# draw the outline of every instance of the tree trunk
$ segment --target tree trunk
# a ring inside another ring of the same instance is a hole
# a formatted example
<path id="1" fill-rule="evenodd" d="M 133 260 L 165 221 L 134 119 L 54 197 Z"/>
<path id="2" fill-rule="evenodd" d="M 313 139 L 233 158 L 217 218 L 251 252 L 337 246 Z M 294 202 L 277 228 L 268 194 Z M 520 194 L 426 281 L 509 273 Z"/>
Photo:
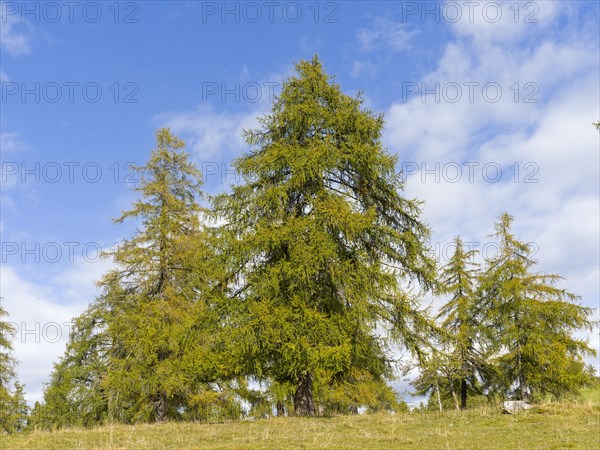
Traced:
<path id="1" fill-rule="evenodd" d="M 519 342 L 517 349 L 518 373 L 518 381 L 519 387 L 518 385 L 519 400 L 526 401 L 528 400 L 527 386 L 523 368 L 521 346 Z"/>
<path id="2" fill-rule="evenodd" d="M 464 379 L 461 382 L 461 404 L 460 408 L 463 410 L 467 408 L 467 381 L 468 380 Z"/>
<path id="3" fill-rule="evenodd" d="M 439 384 L 436 380 L 436 393 L 440 414 L 443 410 L 440 393 Z"/>
<path id="4" fill-rule="evenodd" d="M 277 417 L 284 417 L 285 415 L 285 408 L 283 402 L 278 401 L 276 404 L 276 413 Z"/>
<path id="5" fill-rule="evenodd" d="M 452 397 L 454 404 L 455 410 L 458 411 L 459 411 L 459 406 L 457 394 L 455 390 L 453 381 L 452 380 L 448 380 L 450 381 L 450 388 Z"/>
<path id="6" fill-rule="evenodd" d="M 520 400 L 527 401 L 528 401 L 528 396 L 529 398 L 525 377 L 523 373 L 519 377 L 519 384 Z"/>
<path id="7" fill-rule="evenodd" d="M 167 398 L 166 393 L 162 392 L 158 394 L 158 399 L 155 403 L 156 411 L 156 422 L 165 422 L 167 419 Z"/>
<path id="8" fill-rule="evenodd" d="M 312 384 L 313 382 L 311 373 L 309 372 L 300 378 L 294 397 L 294 412 L 296 416 L 315 416 L 315 408 L 313 399 Z"/>

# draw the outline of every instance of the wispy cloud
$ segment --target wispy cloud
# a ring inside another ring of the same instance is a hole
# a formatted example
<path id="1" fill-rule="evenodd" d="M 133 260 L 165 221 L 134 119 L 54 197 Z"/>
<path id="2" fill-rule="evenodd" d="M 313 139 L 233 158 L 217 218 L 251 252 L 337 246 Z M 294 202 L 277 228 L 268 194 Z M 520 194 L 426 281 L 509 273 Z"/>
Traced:
<path id="1" fill-rule="evenodd" d="M 24 31 L 27 25 L 19 22 L 17 15 L 7 15 L 4 8 L 0 8 L 0 51 L 16 56 L 27 54 L 31 52 L 30 38 L 27 32 Z"/>
<path id="2" fill-rule="evenodd" d="M 244 65 L 242 72 L 238 81 L 220 84 L 217 88 L 222 91 L 208 97 L 206 101 L 198 105 L 195 109 L 189 110 L 165 112 L 154 116 L 152 120 L 160 126 L 170 127 L 174 132 L 186 140 L 190 151 L 201 161 L 228 161 L 233 158 L 240 156 L 248 147 L 243 137 L 243 131 L 259 127 L 259 118 L 268 113 L 271 109 L 272 103 L 280 93 L 283 80 L 292 74 L 292 66 L 288 67 L 263 79 L 251 79 L 252 69 Z M 239 95 L 227 94 L 223 99 L 224 86 L 228 89 L 234 89 Z M 215 105 L 220 105 L 219 111 Z"/>
<path id="3" fill-rule="evenodd" d="M 419 32 L 416 30 L 411 30 L 409 24 L 396 22 L 386 18 L 377 17 L 372 20 L 370 28 L 361 28 L 357 30 L 357 36 L 362 50 L 366 52 L 371 52 L 375 50 L 385 50 L 395 52 L 403 51 L 409 48 L 412 40 Z"/>
<path id="4" fill-rule="evenodd" d="M 351 77 L 357 77 L 363 75 L 374 76 L 377 70 L 377 65 L 372 62 L 373 61 L 368 60 L 364 60 L 360 61 L 356 60 L 353 64 L 351 72 Z"/>
<path id="5" fill-rule="evenodd" d="M 16 132 L 0 131 L 0 153 L 4 155 L 16 153 L 27 149 L 27 147 L 22 140 L 19 134 Z"/>
<path id="6" fill-rule="evenodd" d="M 191 111 L 183 111 L 160 114 L 153 119 L 163 126 L 170 127 L 174 133 L 182 136 L 188 143 L 190 149 L 201 161 L 226 160 L 233 155 L 239 155 L 247 147 L 242 137 L 242 130 L 258 126 L 257 117 L 260 113 L 259 110 L 245 113 L 224 111 L 220 112 L 215 111 L 209 104 L 202 105 Z"/>

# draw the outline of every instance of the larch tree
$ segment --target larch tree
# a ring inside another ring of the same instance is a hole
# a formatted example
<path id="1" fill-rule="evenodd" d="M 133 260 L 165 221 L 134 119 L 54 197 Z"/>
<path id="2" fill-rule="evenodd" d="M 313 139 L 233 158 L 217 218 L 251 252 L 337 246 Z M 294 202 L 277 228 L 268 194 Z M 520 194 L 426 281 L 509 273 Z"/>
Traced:
<path id="1" fill-rule="evenodd" d="M 436 404 L 436 408 L 442 413 L 444 404 L 451 401 L 456 411 L 460 410 L 459 400 L 457 392 L 460 388 L 461 374 L 460 368 L 453 359 L 453 356 L 443 348 L 434 350 L 428 355 L 422 358 L 419 362 L 420 373 L 411 383 L 415 388 L 415 393 L 422 396 L 429 395 L 429 406 Z"/>
<path id="2" fill-rule="evenodd" d="M 87 427 L 102 424 L 108 417 L 109 406 L 107 392 L 103 383 L 109 368 L 109 359 L 111 348 L 111 343 L 104 316 L 104 303 L 101 298 L 91 303 L 86 311 L 73 320 L 68 344 L 64 354 L 54 366 L 49 382 L 45 386 L 43 403 L 36 402 L 32 415 L 32 428 L 55 429 L 68 426 Z"/>
<path id="3" fill-rule="evenodd" d="M 191 388 L 202 379 L 211 368 L 206 349 L 212 344 L 210 335 L 200 322 L 206 309 L 207 282 L 206 259 L 206 236 L 200 224 L 200 214 L 204 213 L 199 203 L 201 196 L 201 174 L 184 150 L 185 143 L 173 135 L 168 128 L 156 132 L 156 147 L 148 163 L 134 169 L 141 179 L 135 189 L 141 197 L 115 221 L 135 220 L 139 228 L 132 238 L 124 241 L 110 255 L 118 267 L 106 275 L 100 283 L 104 290 L 105 318 L 111 341 L 110 366 L 105 383 L 108 387 L 109 403 L 119 408 L 129 402 L 136 415 L 132 420 L 153 418 L 160 422 L 176 416 L 191 394 Z"/>
<path id="4" fill-rule="evenodd" d="M 224 240 L 230 243 L 228 266 L 232 269 L 229 323 L 231 328 L 231 348 L 239 362 L 238 371 L 285 385 L 295 385 L 294 410 L 296 415 L 314 415 L 313 382 L 322 387 L 345 381 L 356 375 L 375 384 L 391 375 L 393 363 L 387 348 L 392 341 L 419 355 L 426 343 L 430 322 L 418 308 L 415 297 L 404 289 L 402 283 L 412 281 L 427 289 L 434 284 L 435 263 L 428 255 L 429 228 L 420 220 L 420 202 L 400 196 L 404 185 L 396 168 L 396 159 L 381 146 L 383 116 L 362 108 L 361 94 L 355 98 L 345 95 L 325 72 L 318 58 L 296 64 L 296 74 L 285 81 L 270 113 L 260 119 L 260 128 L 244 132 L 251 150 L 236 161 L 235 166 L 244 181 L 230 192 L 216 197 L 214 210 L 225 222 L 221 231 Z"/>
<path id="5" fill-rule="evenodd" d="M 455 250 L 449 262 L 441 269 L 439 284 L 441 294 L 450 295 L 449 301 L 440 308 L 438 319 L 442 320 L 440 325 L 447 337 L 444 343 L 450 346 L 449 355 L 449 363 L 453 368 L 454 379 L 458 382 L 460 394 L 460 409 L 466 409 L 469 390 L 478 392 L 479 379 L 489 372 L 484 349 L 485 345 L 481 336 L 480 317 L 478 291 L 478 282 L 479 276 L 478 265 L 473 261 L 478 251 L 474 250 L 466 250 L 460 237 L 456 237 L 454 241 Z"/>
<path id="6" fill-rule="evenodd" d="M 23 430 L 27 424 L 28 414 L 28 407 L 24 397 L 24 386 L 19 383 L 16 379 L 16 361 L 12 354 L 12 338 L 14 337 L 15 329 L 11 323 L 5 320 L 8 314 L 0 302 L 0 433 L 10 433 Z"/>
<path id="7" fill-rule="evenodd" d="M 485 312 L 485 325 L 492 333 L 490 341 L 494 346 L 496 366 L 501 376 L 499 382 L 503 393 L 521 400 L 529 400 L 550 394 L 556 397 L 575 392 L 589 381 L 590 373 L 584 364 L 583 355 L 596 353 L 586 341 L 575 337 L 575 332 L 587 329 L 591 331 L 593 324 L 589 317 L 593 310 L 579 305 L 577 296 L 555 285 L 563 279 L 558 275 L 532 272 L 537 262 L 532 258 L 532 247 L 516 239 L 511 230 L 513 218 L 507 213 L 503 213 L 496 224 L 494 236 L 499 244 L 498 255 L 486 260 L 486 269 L 482 277 L 481 289 Z"/>
<path id="8" fill-rule="evenodd" d="M 12 341 L 15 331 L 14 326 L 4 319 L 9 315 L 0 303 L 0 389 L 8 391 L 10 383 L 15 375 L 15 365 L 16 363 L 12 354 Z"/>
<path id="9" fill-rule="evenodd" d="M 99 284 L 103 292 L 74 323 L 73 332 L 65 354 L 56 366 L 45 392 L 45 403 L 39 406 L 34 417 L 46 428 L 68 425 L 89 426 L 107 421 L 132 422 L 195 417 L 194 411 L 209 401 L 222 401 L 220 394 L 213 392 L 209 383 L 216 380 L 220 370 L 213 348 L 220 324 L 216 309 L 212 304 L 212 276 L 217 273 L 208 234 L 201 224 L 201 174 L 184 150 L 184 143 L 165 128 L 156 132 L 156 146 L 147 165 L 134 167 L 140 182 L 134 187 L 140 198 L 115 221 L 119 223 L 130 219 L 138 226 L 133 238 L 124 241 L 104 256 L 114 259 L 115 268 L 105 275 Z"/>
<path id="10" fill-rule="evenodd" d="M 12 400 L 10 404 L 10 414 L 8 422 L 6 424 L 6 429 L 10 432 L 19 432 L 24 430 L 29 426 L 30 409 L 25 398 L 25 392 L 24 390 L 25 386 L 18 381 L 15 381 L 12 396 Z"/>

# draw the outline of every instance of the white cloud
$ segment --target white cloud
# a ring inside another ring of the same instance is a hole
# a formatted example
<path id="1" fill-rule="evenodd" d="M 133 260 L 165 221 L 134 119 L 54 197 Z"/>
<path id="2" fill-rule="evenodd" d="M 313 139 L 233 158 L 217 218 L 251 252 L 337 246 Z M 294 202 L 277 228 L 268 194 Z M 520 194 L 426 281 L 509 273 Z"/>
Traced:
<path id="1" fill-rule="evenodd" d="M 87 267 L 81 262 L 57 275 L 55 279 L 42 283 L 34 283 L 25 279 L 17 268 L 6 264 L 2 265 L 2 302 L 9 315 L 8 321 L 14 323 L 17 332 L 13 340 L 14 355 L 18 362 L 18 380 L 26 385 L 26 397 L 30 404 L 43 398 L 43 384 L 48 381 L 53 365 L 64 352 L 70 330 L 72 318 L 82 313 L 93 296 L 95 290 L 93 280 L 98 278 L 97 269 L 101 266 Z M 61 289 L 68 284 L 68 290 Z"/>
<path id="2" fill-rule="evenodd" d="M 61 295 L 50 287 L 36 284 L 24 280 L 13 267 L 2 265 L 2 290 L 3 304 L 9 315 L 8 320 L 14 324 L 17 332 L 13 342 L 14 355 L 18 361 L 18 380 L 26 385 L 27 400 L 32 403 L 43 398 L 43 383 L 47 381 L 53 365 L 63 353 L 68 339 L 71 319 L 82 312 L 87 305 L 85 301 L 74 303 L 62 303 Z"/>
<path id="3" fill-rule="evenodd" d="M 443 14 L 457 36 L 471 38 L 478 43 L 490 43 L 509 44 L 514 43 L 542 30 L 553 26 L 560 13 L 569 7 L 559 2 L 537 2 L 521 1 L 519 2 L 482 2 L 473 5 L 472 15 L 470 17 L 468 7 L 464 4 L 458 3 L 461 12 L 460 16 L 456 14 L 457 8 L 448 4 L 453 2 L 448 2 L 442 9 Z M 455 16 L 461 20 L 454 20 Z"/>
<path id="4" fill-rule="evenodd" d="M 422 99 L 418 93 L 410 96 L 398 92 L 386 115 L 385 143 L 392 152 L 398 153 L 400 163 L 414 162 L 434 172 L 424 174 L 421 170 L 407 180 L 407 194 L 425 200 L 424 217 L 432 226 L 434 242 L 449 243 L 456 234 L 461 234 L 465 241 L 478 242 L 480 248 L 491 239 L 485 237 L 493 231 L 493 224 L 501 211 L 507 211 L 515 217 L 514 228 L 518 238 L 538 244 L 538 271 L 560 274 L 568 278 L 559 285 L 581 296 L 583 305 L 597 308 L 599 300 L 600 213 L 598 133 L 591 125 L 598 113 L 598 59 L 589 57 L 598 53 L 597 28 L 572 25 L 586 19 L 569 17 L 574 12 L 554 2 L 539 2 L 538 25 L 510 22 L 500 25 L 480 21 L 474 24 L 461 23 L 451 27 L 454 36 L 446 45 L 436 68 L 419 81 L 431 89 L 439 82 L 441 92 L 451 83 L 477 82 L 481 85 L 494 82 L 502 87 L 502 98 L 497 102 L 486 101 L 478 89 L 473 102 L 469 101 L 466 86 L 459 101 L 452 103 L 442 94 L 438 102 L 432 95 Z M 482 170 L 485 163 L 496 163 L 503 169 L 502 178 L 496 183 L 485 181 Z M 449 182 L 455 172 L 448 171 L 444 179 L 444 164 L 454 162 L 462 166 L 462 176 L 456 183 Z M 535 103 L 523 103 L 524 95 L 534 91 L 523 87 L 526 82 L 535 83 Z M 477 162 L 474 181 L 469 181 L 467 162 Z M 515 83 L 519 83 L 519 99 L 515 100 Z M 537 182 L 524 183 L 528 175 Z M 562 34 L 555 33 L 561 21 Z M 514 182 L 516 166 L 521 171 Z"/>
<path id="5" fill-rule="evenodd" d="M 560 43 L 549 40 L 535 46 L 515 47 L 511 45 L 488 44 L 483 48 L 469 40 L 458 39 L 447 45 L 435 71 L 428 74 L 420 81 L 404 83 L 397 102 L 392 105 L 387 115 L 388 123 L 387 137 L 390 142 L 410 148 L 416 148 L 432 157 L 460 158 L 474 139 L 478 139 L 491 127 L 501 127 L 512 135 L 518 130 L 525 131 L 536 123 L 545 108 L 553 103 L 552 97 L 564 90 L 579 88 L 581 98 L 590 95 L 585 88 L 597 89 L 593 85 L 597 64 L 589 55 L 595 51 L 594 46 L 584 39 L 577 43 Z M 583 103 L 590 111 L 589 100 Z M 593 120 L 592 114 L 585 124 Z M 561 61 L 560 68 L 556 63 L 557 59 Z M 427 91 L 436 93 L 427 95 Z"/>
<path id="6" fill-rule="evenodd" d="M 18 132 L 14 132 L 2 131 L 0 134 L 0 153 L 4 155 L 16 153 L 27 149 L 27 147 L 22 140 Z"/>
<path id="7" fill-rule="evenodd" d="M 186 139 L 191 150 L 203 161 L 213 161 L 218 162 L 230 160 L 231 155 L 238 155 L 247 147 L 241 135 L 243 129 L 255 128 L 258 124 L 257 117 L 260 113 L 254 110 L 248 113 L 217 112 L 209 105 L 202 105 L 192 111 L 185 111 L 156 115 L 155 120 L 172 129 L 175 134 L 179 134 Z"/>
<path id="8" fill-rule="evenodd" d="M 31 51 L 29 36 L 23 31 L 24 25 L 19 23 L 19 16 L 15 14 L 6 15 L 5 8 L 0 8 L 0 44 L 0 50 L 8 53 L 14 56 L 29 54 Z"/>
<path id="9" fill-rule="evenodd" d="M 362 50 L 368 52 L 381 49 L 397 52 L 404 51 L 410 47 L 410 42 L 418 32 L 415 30 L 410 30 L 408 24 L 395 22 L 386 18 L 377 17 L 372 20 L 371 28 L 361 28 L 357 30 L 357 36 Z"/>
<path id="10" fill-rule="evenodd" d="M 249 80 L 249 75 L 253 73 L 251 69 L 244 65 L 239 81 L 228 83 L 222 83 L 217 87 L 218 92 L 207 99 L 213 102 L 221 102 L 232 107 L 217 111 L 210 102 L 205 102 L 199 105 L 193 110 L 168 112 L 156 115 L 153 120 L 161 126 L 170 127 L 174 133 L 179 135 L 186 140 L 191 151 L 203 162 L 229 162 L 232 157 L 240 156 L 248 147 L 242 135 L 243 130 L 254 129 L 259 126 L 258 118 L 264 115 L 270 111 L 272 103 L 281 90 L 281 83 L 293 73 L 291 65 L 281 73 L 274 73 L 262 80 Z M 221 90 L 224 86 L 228 89 L 236 89 L 238 98 L 234 97 L 233 91 L 223 97 Z"/>
<path id="11" fill-rule="evenodd" d="M 321 39 L 319 39 L 314 36 L 305 35 L 300 38 L 299 43 L 300 48 L 304 53 L 308 55 L 308 57 L 312 57 L 316 53 L 318 53 L 318 49 L 321 48 L 323 43 Z"/>
<path id="12" fill-rule="evenodd" d="M 220 91 L 207 99 L 214 103 L 205 102 L 190 110 L 167 112 L 154 116 L 153 121 L 162 127 L 168 127 L 185 141 L 204 175 L 206 191 L 213 194 L 221 191 L 224 186 L 236 183 L 241 179 L 235 172 L 232 165 L 233 160 L 249 150 L 242 131 L 260 128 L 259 118 L 269 113 L 273 102 L 281 92 L 283 81 L 295 74 L 291 65 L 279 72 L 274 72 L 262 79 L 255 78 L 250 82 L 247 76 L 255 72 L 251 68 L 246 66 L 239 81 L 219 84 L 219 90 L 225 86 L 230 90 L 234 86 L 239 87 L 237 103 L 232 93 L 222 97 Z M 224 105 L 219 112 L 212 104 L 220 101 Z"/>

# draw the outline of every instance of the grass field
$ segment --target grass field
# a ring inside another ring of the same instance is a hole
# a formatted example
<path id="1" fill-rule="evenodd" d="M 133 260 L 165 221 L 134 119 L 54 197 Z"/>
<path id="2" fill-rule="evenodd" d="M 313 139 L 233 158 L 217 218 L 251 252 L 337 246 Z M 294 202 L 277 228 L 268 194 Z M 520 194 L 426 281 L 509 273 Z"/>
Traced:
<path id="1" fill-rule="evenodd" d="M 328 418 L 280 418 L 219 424 L 172 423 L 156 425 L 115 425 L 86 430 L 78 429 L 49 432 L 31 432 L 18 435 L 1 437 L 1 448 L 86 449 L 161 449 L 165 448 L 182 449 L 213 448 L 226 449 L 345 448 L 378 449 L 402 448 L 421 449 L 460 449 L 464 448 L 489 449 L 560 449 L 569 448 L 600 449 L 600 390 L 586 392 L 580 401 L 545 404 L 515 416 L 502 414 L 496 409 L 491 408 L 472 410 L 460 413 L 448 412 L 441 415 L 432 413 L 359 415 Z"/>

